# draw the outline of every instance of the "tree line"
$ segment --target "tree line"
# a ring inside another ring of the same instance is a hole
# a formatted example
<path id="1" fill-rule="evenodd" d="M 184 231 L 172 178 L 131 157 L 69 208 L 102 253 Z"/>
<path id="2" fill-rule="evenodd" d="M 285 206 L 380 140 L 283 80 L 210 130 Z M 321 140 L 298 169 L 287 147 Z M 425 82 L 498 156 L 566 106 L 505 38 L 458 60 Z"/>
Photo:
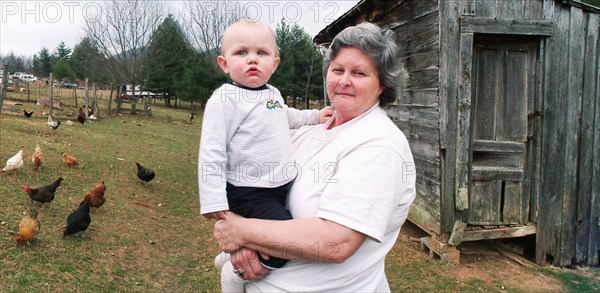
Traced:
<path id="1" fill-rule="evenodd" d="M 33 57 L 17 56 L 12 52 L 5 56 L 0 56 L 0 63 L 8 65 L 10 73 L 18 71 L 32 73 L 40 77 L 48 77 L 51 72 L 56 80 L 74 82 L 87 79 L 100 84 L 137 85 L 143 90 L 162 94 L 167 106 L 171 106 L 172 99 L 204 104 L 214 89 L 228 80 L 215 62 L 220 51 L 220 42 L 225 28 L 237 20 L 245 17 L 238 3 L 233 1 L 185 1 L 184 12 L 178 17 L 166 12 L 165 2 L 136 0 L 122 1 L 100 1 L 101 10 L 100 17 L 85 21 L 83 26 L 86 35 L 71 49 L 61 41 L 52 53 L 47 47 L 43 47 Z M 278 88 L 284 97 L 299 98 L 306 102 L 323 98 L 322 57 L 314 47 L 309 34 L 296 24 L 288 24 L 283 18 L 274 29 L 282 63 L 269 82 Z"/>

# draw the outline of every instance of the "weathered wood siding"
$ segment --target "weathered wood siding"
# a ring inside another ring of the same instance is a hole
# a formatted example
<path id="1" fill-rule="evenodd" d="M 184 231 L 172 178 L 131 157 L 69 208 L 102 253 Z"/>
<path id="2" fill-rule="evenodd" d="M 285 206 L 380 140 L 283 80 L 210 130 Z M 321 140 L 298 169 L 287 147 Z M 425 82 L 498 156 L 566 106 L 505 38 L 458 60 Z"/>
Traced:
<path id="1" fill-rule="evenodd" d="M 417 197 L 414 202 L 410 217 L 424 229 L 439 233 L 441 184 L 440 162 L 439 99 L 439 27 L 438 0 L 405 0 L 399 1 L 380 18 L 373 20 L 380 26 L 392 29 L 395 33 L 401 54 L 400 58 L 408 73 L 408 78 L 406 86 L 399 96 L 396 102 L 385 108 L 389 116 L 407 136 L 415 160 L 417 173 Z"/>
<path id="2" fill-rule="evenodd" d="M 600 117 L 598 37 L 600 25 L 598 14 L 585 12 L 579 8 L 554 2 L 547 2 L 548 6 L 546 15 L 552 19 L 555 26 L 554 35 L 547 40 L 547 49 L 545 63 L 542 141 L 542 168 L 537 240 L 536 259 L 537 263 L 548 263 L 561 266 L 574 264 L 598 265 L 600 253 L 599 215 L 600 211 L 599 196 L 600 192 L 599 181 Z"/>

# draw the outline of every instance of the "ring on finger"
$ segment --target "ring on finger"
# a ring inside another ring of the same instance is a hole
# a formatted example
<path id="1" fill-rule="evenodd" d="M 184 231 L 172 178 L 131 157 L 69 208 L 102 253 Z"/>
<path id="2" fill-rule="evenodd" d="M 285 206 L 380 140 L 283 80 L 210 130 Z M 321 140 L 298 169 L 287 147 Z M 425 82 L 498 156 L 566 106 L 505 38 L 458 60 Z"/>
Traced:
<path id="1" fill-rule="evenodd" d="M 242 269 L 235 269 L 234 267 L 233 272 L 236 273 L 240 278 L 244 278 L 245 276 L 245 271 Z"/>

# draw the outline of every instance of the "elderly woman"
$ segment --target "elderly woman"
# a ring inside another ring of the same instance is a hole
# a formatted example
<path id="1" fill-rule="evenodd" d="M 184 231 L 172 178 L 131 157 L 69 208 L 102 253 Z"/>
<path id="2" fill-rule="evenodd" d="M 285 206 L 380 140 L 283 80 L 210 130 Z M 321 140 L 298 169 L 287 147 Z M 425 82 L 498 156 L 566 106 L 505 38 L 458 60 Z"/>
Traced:
<path id="1" fill-rule="evenodd" d="M 401 71 L 397 61 L 398 48 L 394 42 L 392 33 L 368 22 L 345 29 L 334 38 L 324 64 L 327 92 L 335 111 L 333 117 L 324 124 L 302 127 L 293 134 L 293 155 L 299 172 L 289 192 L 288 205 L 294 219 L 282 221 L 247 219 L 231 213 L 215 224 L 214 236 L 224 251 L 232 252 L 232 262 L 236 272 L 246 280 L 255 280 L 246 284 L 246 291 L 310 291 L 379 292 L 390 291 L 384 270 L 384 259 L 395 243 L 415 195 L 415 172 L 412 154 L 405 136 L 392 122 L 381 107 L 395 99 L 397 85 Z M 291 260 L 282 268 L 270 271 L 261 267 L 254 251 Z"/>

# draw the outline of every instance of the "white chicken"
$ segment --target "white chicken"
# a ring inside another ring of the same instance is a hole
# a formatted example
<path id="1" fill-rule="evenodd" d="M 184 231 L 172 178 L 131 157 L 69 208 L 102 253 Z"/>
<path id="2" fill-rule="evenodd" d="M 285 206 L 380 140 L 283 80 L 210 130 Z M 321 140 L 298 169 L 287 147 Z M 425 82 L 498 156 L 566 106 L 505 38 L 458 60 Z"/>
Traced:
<path id="1" fill-rule="evenodd" d="M 21 150 L 15 155 L 6 161 L 6 166 L 0 171 L 3 173 L 10 171 L 15 171 L 23 166 L 23 150 Z"/>
<path id="2" fill-rule="evenodd" d="M 58 121 L 53 121 L 51 116 L 48 116 L 48 121 L 47 123 L 49 127 L 53 130 L 55 130 L 60 126 L 61 122 L 57 120 Z"/>

